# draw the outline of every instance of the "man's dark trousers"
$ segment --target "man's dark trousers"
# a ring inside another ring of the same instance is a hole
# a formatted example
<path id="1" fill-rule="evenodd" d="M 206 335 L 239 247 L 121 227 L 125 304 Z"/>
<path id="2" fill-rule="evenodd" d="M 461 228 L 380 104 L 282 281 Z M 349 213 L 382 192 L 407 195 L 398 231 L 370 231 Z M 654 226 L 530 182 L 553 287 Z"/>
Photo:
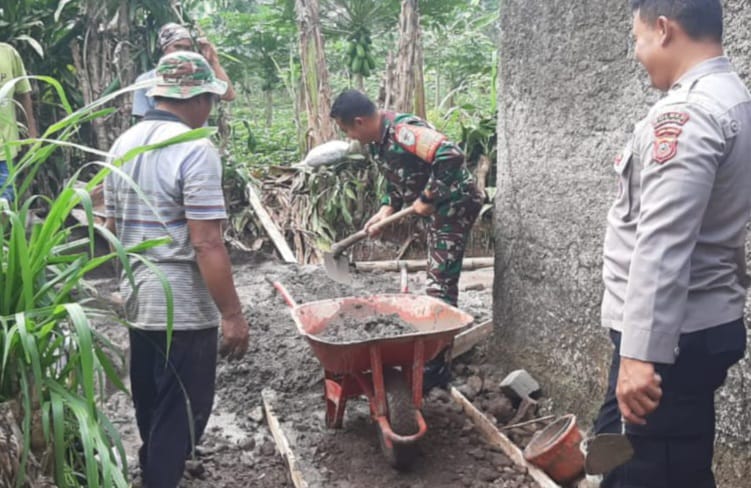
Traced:
<path id="1" fill-rule="evenodd" d="M 744 357 L 746 345 L 746 331 L 742 318 L 738 320 L 709 329 L 681 335 L 677 360 L 673 365 L 655 364 L 655 371 L 661 375 L 663 396 L 657 409 L 647 417 L 647 426 L 627 424 L 626 431 L 635 451 L 633 459 L 606 475 L 601 488 L 715 488 L 712 466 L 715 426 L 714 392 L 725 380 L 728 368 Z M 621 433 L 622 423 L 615 392 L 620 360 L 619 354 L 621 333 L 610 331 L 614 347 L 606 397 L 595 424 L 595 433 Z"/>
<path id="2" fill-rule="evenodd" d="M 134 329 L 130 330 L 131 358 L 130 370 L 132 391 L 137 423 L 143 444 L 139 451 L 139 460 L 145 484 L 148 488 L 176 488 L 183 474 L 186 458 L 191 455 L 192 447 L 198 443 L 205 428 L 212 409 L 215 386 L 215 377 L 217 354 L 217 327 L 193 331 L 174 331 L 170 345 L 169 362 L 165 362 L 166 333 L 162 331 L 146 331 Z M 192 433 L 190 418 L 192 414 Z"/>

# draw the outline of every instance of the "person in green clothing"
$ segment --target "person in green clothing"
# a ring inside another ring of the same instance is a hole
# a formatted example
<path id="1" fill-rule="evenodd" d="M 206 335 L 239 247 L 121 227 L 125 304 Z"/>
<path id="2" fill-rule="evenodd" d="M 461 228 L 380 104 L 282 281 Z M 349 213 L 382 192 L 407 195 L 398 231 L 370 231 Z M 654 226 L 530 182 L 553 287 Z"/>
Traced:
<path id="1" fill-rule="evenodd" d="M 19 104 L 25 115 L 28 138 L 34 138 L 38 137 L 33 110 L 31 94 L 31 86 L 28 79 L 16 81 L 15 86 L 7 95 L 13 94 L 13 99 L 9 96 L 0 100 L 0 143 L 2 147 L 0 154 L 0 197 L 12 202 L 15 197 L 12 182 L 8 182 L 8 162 L 16 157 L 19 149 L 15 146 L 5 144 L 19 139 L 19 132 L 16 114 L 16 108 Z M 26 75 L 25 67 L 18 53 L 10 44 L 0 43 L 0 89 L 13 79 Z"/>
<path id="2" fill-rule="evenodd" d="M 381 200 L 381 208 L 365 225 L 366 232 L 373 225 L 407 205 L 411 205 L 417 214 L 428 220 L 428 263 L 426 293 L 456 307 L 458 298 L 458 284 L 468 235 L 481 210 L 484 198 L 466 164 L 463 151 L 443 134 L 437 131 L 426 121 L 414 115 L 377 109 L 374 103 L 364 94 L 356 90 L 345 90 L 334 101 L 330 115 L 348 137 L 368 146 L 372 159 L 377 163 L 387 182 L 386 193 Z M 450 376 L 443 354 L 426 365 L 425 389 L 435 386 L 445 386 Z"/>

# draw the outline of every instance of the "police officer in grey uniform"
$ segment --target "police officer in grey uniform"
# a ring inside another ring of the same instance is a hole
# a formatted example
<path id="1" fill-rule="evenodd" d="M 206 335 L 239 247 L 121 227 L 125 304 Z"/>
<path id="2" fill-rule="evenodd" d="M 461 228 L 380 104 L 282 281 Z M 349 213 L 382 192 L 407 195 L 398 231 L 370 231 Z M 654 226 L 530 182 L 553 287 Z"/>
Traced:
<path id="1" fill-rule="evenodd" d="M 667 93 L 638 125 L 614 164 L 620 186 L 619 194 L 608 215 L 604 249 L 602 324 L 609 329 L 614 349 L 607 394 L 595 425 L 596 433 L 625 431 L 634 448 L 634 458 L 606 475 L 602 487 L 706 488 L 715 486 L 712 465 L 715 422 L 714 393 L 724 382 L 728 368 L 745 355 L 746 331 L 743 321 L 746 281 L 744 250 L 747 222 L 751 209 L 751 96 L 722 51 L 722 9 L 720 0 L 631 0 L 636 57 L 647 71 L 654 86 Z"/>

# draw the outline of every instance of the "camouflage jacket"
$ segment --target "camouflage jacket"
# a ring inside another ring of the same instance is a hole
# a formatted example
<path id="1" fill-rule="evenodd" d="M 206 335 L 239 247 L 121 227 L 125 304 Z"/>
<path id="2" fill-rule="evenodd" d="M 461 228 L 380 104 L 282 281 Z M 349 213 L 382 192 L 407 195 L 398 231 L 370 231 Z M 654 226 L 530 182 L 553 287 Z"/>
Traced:
<path id="1" fill-rule="evenodd" d="M 376 162 L 386 178 L 386 195 L 381 199 L 381 203 L 399 209 L 405 204 L 410 204 L 424 191 L 429 192 L 437 205 L 462 199 L 473 192 L 474 179 L 465 162 L 463 151 L 454 143 L 447 140 L 446 136 L 438 132 L 427 122 L 414 115 L 382 111 L 382 137 L 380 142 L 370 144 L 370 154 Z"/>

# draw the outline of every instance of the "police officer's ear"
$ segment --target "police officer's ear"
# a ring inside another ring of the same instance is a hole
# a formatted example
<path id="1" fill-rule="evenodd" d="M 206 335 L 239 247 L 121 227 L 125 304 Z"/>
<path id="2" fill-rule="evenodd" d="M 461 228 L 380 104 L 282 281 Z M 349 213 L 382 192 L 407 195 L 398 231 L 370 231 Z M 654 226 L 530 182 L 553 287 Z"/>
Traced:
<path id="1" fill-rule="evenodd" d="M 665 16 L 659 16 L 655 22 L 654 27 L 659 37 L 661 47 L 666 47 L 673 39 L 675 35 L 675 29 L 680 27 L 676 22 L 669 19 Z"/>

